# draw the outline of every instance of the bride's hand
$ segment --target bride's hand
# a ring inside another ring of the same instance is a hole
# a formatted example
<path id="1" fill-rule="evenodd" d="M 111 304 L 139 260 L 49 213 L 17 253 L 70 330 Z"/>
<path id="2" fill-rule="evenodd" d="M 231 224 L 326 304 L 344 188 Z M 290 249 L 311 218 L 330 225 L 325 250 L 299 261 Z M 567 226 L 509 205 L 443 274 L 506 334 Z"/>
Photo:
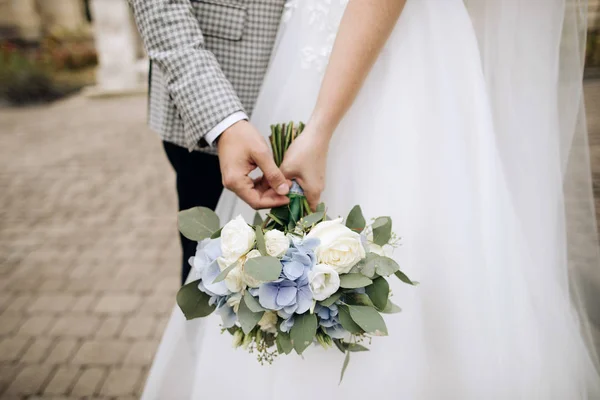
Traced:
<path id="1" fill-rule="evenodd" d="M 295 179 L 304 191 L 310 207 L 314 211 L 319 203 L 320 196 L 325 187 L 325 181 L 326 163 L 329 141 L 324 135 L 320 134 L 314 129 L 309 124 L 287 150 L 281 168 L 281 170 L 288 179 Z"/>

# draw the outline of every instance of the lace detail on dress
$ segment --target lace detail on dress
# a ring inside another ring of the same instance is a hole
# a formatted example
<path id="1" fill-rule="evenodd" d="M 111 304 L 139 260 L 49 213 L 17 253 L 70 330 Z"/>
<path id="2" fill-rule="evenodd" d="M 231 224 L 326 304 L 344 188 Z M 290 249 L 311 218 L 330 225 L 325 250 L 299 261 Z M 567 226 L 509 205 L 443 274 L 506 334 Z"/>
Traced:
<path id="1" fill-rule="evenodd" d="M 301 17 L 306 19 L 306 23 L 313 34 L 315 34 L 320 40 L 314 40 L 315 44 L 311 44 L 307 45 L 302 48 L 302 67 L 306 69 L 314 69 L 320 72 L 324 72 L 326 66 L 333 47 L 340 22 L 348 0 L 289 0 L 285 5 L 284 15 L 283 17 L 284 21 L 289 21 L 292 17 L 292 13 L 302 13 Z"/>

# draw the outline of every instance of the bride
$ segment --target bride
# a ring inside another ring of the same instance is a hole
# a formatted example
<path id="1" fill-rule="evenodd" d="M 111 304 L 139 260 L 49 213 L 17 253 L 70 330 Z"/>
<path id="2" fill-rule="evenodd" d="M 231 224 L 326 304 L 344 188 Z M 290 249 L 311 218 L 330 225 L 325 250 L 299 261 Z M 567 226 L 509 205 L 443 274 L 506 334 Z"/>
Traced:
<path id="1" fill-rule="evenodd" d="M 303 356 L 280 357 L 270 366 L 259 366 L 252 355 L 232 349 L 230 335 L 220 335 L 218 316 L 187 322 L 175 308 L 148 378 L 143 399 L 360 399 L 548 399 L 567 400 L 600 398 L 600 381 L 587 318 L 598 316 L 598 309 L 586 308 L 599 277 L 597 247 L 593 219 L 581 84 L 584 6 L 577 1 L 549 0 L 542 5 L 528 0 L 494 1 L 428 0 L 289 0 L 278 44 L 251 122 L 266 133 L 271 122 L 308 120 L 307 128 L 290 149 L 281 168 L 289 179 L 298 179 L 313 206 L 321 198 L 334 216 L 360 203 L 366 216 L 391 215 L 403 245 L 393 254 L 404 270 L 422 284 L 418 287 L 392 286 L 394 298 L 404 311 L 386 318 L 390 336 L 373 341 L 370 352 L 355 354 L 341 385 L 337 386 L 343 354 L 312 346 Z M 218 210 L 223 222 L 240 213 L 251 217 L 250 210 L 230 193 L 223 194 Z"/>

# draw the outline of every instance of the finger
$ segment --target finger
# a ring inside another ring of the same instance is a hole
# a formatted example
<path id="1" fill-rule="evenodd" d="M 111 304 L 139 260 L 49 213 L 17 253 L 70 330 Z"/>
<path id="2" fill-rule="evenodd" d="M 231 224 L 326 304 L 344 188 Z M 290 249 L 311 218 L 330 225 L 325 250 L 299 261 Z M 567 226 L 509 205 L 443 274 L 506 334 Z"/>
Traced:
<path id="1" fill-rule="evenodd" d="M 232 189 L 239 197 L 256 210 L 281 206 L 289 203 L 289 198 L 286 196 L 282 196 L 276 193 L 269 185 L 266 181 L 262 182 L 261 180 L 253 180 L 246 176 L 245 179 Z"/>
<path id="2" fill-rule="evenodd" d="M 306 198 L 312 211 L 316 211 L 316 209 L 320 201 L 321 192 L 313 189 L 305 182 L 300 178 L 297 179 L 298 184 L 302 187 L 304 191 L 304 195 Z"/>
<path id="3" fill-rule="evenodd" d="M 262 171 L 271 188 L 272 188 L 280 195 L 286 195 L 289 191 L 289 186 L 285 177 L 281 171 L 276 165 L 269 151 L 261 151 L 254 154 L 254 160 L 257 165 Z"/>

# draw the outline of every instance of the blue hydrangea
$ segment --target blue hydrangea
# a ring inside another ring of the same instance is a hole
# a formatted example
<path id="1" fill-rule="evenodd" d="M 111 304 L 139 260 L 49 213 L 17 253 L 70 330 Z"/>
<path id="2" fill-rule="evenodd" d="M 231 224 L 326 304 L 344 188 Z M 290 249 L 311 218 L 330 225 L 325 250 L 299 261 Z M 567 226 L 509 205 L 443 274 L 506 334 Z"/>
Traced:
<path id="1" fill-rule="evenodd" d="M 317 304 L 314 311 L 318 318 L 318 323 L 328 335 L 335 339 L 342 339 L 347 336 L 348 332 L 344 329 L 339 321 L 339 311 L 338 306 L 334 304 L 328 307 Z"/>
<path id="2" fill-rule="evenodd" d="M 282 329 L 290 330 L 293 325 L 293 320 L 292 316 L 295 314 L 303 314 L 309 310 L 312 304 L 312 294 L 309 286 L 308 273 L 316 263 L 316 258 L 314 250 L 318 244 L 318 240 L 302 240 L 292 236 L 292 244 L 282 259 L 282 272 L 279 279 L 275 281 L 263 284 L 258 288 L 257 293 L 260 304 L 265 308 L 272 310 L 277 311 L 279 316 L 285 320 L 282 324 Z"/>

